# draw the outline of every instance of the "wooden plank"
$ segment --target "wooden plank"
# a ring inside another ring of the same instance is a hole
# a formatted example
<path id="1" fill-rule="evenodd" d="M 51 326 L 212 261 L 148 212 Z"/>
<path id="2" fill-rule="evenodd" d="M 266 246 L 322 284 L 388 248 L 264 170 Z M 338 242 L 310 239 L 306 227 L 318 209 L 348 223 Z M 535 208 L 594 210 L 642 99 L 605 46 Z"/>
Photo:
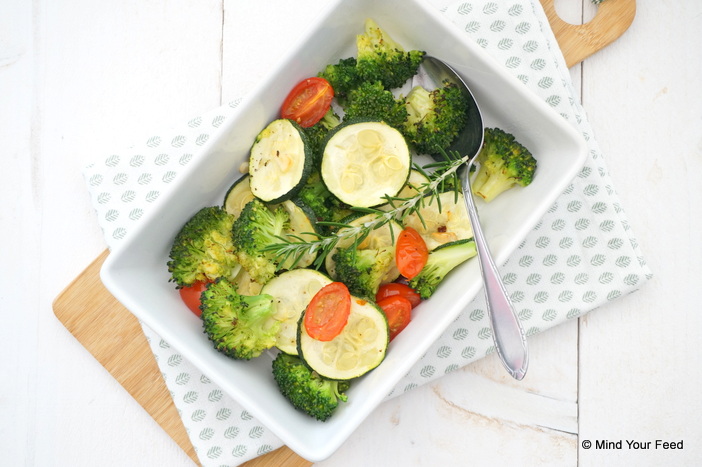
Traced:
<path id="1" fill-rule="evenodd" d="M 137 319 L 110 294 L 100 281 L 99 270 L 108 254 L 106 250 L 88 266 L 55 300 L 53 306 L 55 315 L 76 338 L 139 403 L 195 462 L 200 463 L 190 441 Z M 569 66 L 574 65 L 614 41 L 630 26 L 635 13 L 635 0 L 608 0 L 600 6 L 594 19 L 585 25 L 571 25 L 561 20 L 555 12 L 554 0 L 541 0 Z M 291 466 L 308 466 L 312 464 L 285 447 L 245 463 L 246 467 Z"/>

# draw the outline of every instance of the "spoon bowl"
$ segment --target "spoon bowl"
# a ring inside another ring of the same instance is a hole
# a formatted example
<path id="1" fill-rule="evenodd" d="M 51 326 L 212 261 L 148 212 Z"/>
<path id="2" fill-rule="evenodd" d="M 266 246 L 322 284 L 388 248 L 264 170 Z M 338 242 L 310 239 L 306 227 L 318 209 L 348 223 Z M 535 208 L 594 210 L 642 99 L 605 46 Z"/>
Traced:
<path id="1" fill-rule="evenodd" d="M 470 182 L 470 169 L 475 163 L 483 143 L 484 125 L 479 107 L 470 89 L 460 76 L 446 63 L 436 57 L 425 56 L 417 78 L 413 84 L 422 86 L 429 90 L 442 86 L 445 81 L 453 83 L 463 90 L 468 102 L 468 124 L 449 148 L 449 152 L 455 152 L 468 159 L 466 165 L 461 171 L 461 179 L 463 195 L 473 230 L 484 287 L 488 314 L 491 322 L 493 338 L 499 358 L 510 375 L 518 380 L 524 379 L 528 365 L 528 351 L 526 337 L 493 259 L 482 229 L 472 194 Z"/>

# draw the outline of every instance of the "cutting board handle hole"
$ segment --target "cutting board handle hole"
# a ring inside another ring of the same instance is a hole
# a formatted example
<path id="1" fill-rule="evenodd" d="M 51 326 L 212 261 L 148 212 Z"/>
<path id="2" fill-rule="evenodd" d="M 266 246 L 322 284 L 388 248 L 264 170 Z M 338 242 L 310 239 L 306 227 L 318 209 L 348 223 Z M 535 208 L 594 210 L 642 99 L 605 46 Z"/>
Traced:
<path id="1" fill-rule="evenodd" d="M 583 3 L 583 8 L 572 8 L 574 2 L 571 0 L 553 0 L 553 7 L 556 14 L 562 21 L 575 26 L 588 23 L 594 19 L 598 10 L 598 6 L 594 4 L 589 0 Z"/>
<path id="2" fill-rule="evenodd" d="M 605 47 L 616 40 L 627 30 L 634 20 L 636 9 L 636 0 L 604 0 L 598 6 L 587 1 L 583 3 L 588 5 L 584 9 L 594 8 L 594 16 L 588 21 L 581 24 L 572 24 L 561 18 L 557 13 L 555 3 L 564 2 L 568 0 L 540 0 L 550 24 L 557 38 L 560 47 L 566 58 L 566 65 L 570 67 L 580 62 L 595 52 Z M 588 18 L 589 14 L 581 13 L 581 17 L 578 21 Z M 572 21 L 576 19 L 567 18 Z"/>

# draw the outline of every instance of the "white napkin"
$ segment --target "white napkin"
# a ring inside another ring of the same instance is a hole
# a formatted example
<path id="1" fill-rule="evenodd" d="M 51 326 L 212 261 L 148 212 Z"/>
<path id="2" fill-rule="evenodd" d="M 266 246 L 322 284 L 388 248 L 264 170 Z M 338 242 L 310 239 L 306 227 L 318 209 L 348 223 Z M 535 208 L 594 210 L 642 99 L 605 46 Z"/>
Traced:
<path id="1" fill-rule="evenodd" d="M 527 335 L 532 335 L 584 314 L 605 303 L 640 288 L 651 275 L 629 226 L 609 176 L 603 156 L 572 86 L 569 73 L 540 3 L 536 0 L 473 0 L 465 1 L 427 0 L 516 77 L 584 135 L 589 148 L 589 157 L 583 169 L 501 270 Z M 145 212 L 158 204 L 160 194 L 168 190 L 170 182 L 185 173 L 201 145 L 216 133 L 223 122 L 238 110 L 237 100 L 189 121 L 179 127 L 156 134 L 126 152 L 109 155 L 86 167 L 84 173 L 109 248 L 118 246 Z M 203 466 L 234 466 L 280 447 L 282 442 L 150 329 L 144 326 L 144 331 L 192 442 Z M 482 295 L 475 299 L 427 353 L 397 385 L 387 398 L 392 398 L 494 352 L 490 325 Z"/>

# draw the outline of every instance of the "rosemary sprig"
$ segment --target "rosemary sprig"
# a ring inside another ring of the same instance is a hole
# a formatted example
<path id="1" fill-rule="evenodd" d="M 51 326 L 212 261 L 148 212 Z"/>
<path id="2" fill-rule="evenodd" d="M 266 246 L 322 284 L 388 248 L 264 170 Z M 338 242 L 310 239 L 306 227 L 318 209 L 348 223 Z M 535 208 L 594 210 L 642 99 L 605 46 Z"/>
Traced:
<path id="1" fill-rule="evenodd" d="M 416 195 L 407 198 L 392 196 L 386 196 L 387 204 L 392 208 L 386 211 L 372 208 L 352 208 L 356 211 L 366 214 L 375 214 L 373 219 L 359 226 L 354 226 L 343 223 L 321 221 L 320 224 L 336 227 L 335 233 L 325 236 L 312 232 L 307 232 L 303 234 L 314 236 L 313 240 L 305 239 L 299 236 L 290 236 L 286 238 L 281 238 L 281 242 L 268 245 L 264 250 L 273 253 L 276 258 L 287 259 L 291 257 L 295 258 L 294 263 L 298 262 L 303 255 L 318 253 L 313 265 L 317 269 L 323 265 L 326 257 L 337 245 L 343 239 L 353 239 L 352 246 L 358 246 L 372 231 L 381 227 L 393 220 L 401 220 L 412 213 L 419 213 L 419 209 L 425 205 L 427 199 L 437 201 L 437 209 L 441 211 L 439 194 L 450 189 L 454 190 L 457 196 L 461 186 L 457 175 L 458 169 L 468 161 L 468 156 L 461 157 L 457 152 L 445 156 L 444 160 L 421 166 L 414 167 L 427 177 L 429 181 L 418 186 Z"/>

